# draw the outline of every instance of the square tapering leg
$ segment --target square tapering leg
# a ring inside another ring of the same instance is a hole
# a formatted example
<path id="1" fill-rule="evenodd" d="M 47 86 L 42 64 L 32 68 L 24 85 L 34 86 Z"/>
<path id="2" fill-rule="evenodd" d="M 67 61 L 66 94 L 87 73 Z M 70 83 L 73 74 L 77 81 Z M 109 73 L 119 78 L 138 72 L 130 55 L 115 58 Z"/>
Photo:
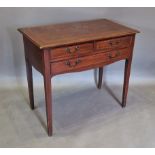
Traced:
<path id="1" fill-rule="evenodd" d="M 28 60 L 27 58 L 26 61 L 26 70 L 27 74 L 28 88 L 29 94 L 30 106 L 33 111 L 34 108 L 34 101 L 33 86 L 33 79 L 32 70 L 32 66 Z"/>
<path id="2" fill-rule="evenodd" d="M 130 75 L 131 65 L 132 57 L 128 58 L 130 59 L 126 59 L 125 64 L 124 79 L 123 91 L 122 98 L 122 107 L 125 107 L 126 105 L 127 96 L 128 92 L 129 81 Z"/>
<path id="3" fill-rule="evenodd" d="M 46 109 L 47 123 L 47 131 L 49 136 L 52 136 L 53 131 L 52 128 L 52 105 L 51 90 L 51 79 L 50 77 L 45 75 L 44 78 L 44 83 L 45 95 Z"/>
<path id="4" fill-rule="evenodd" d="M 49 58 L 49 52 L 48 50 L 44 50 L 43 54 L 44 66 L 44 83 L 45 95 L 46 109 L 47 123 L 47 127 L 48 135 L 51 136 L 52 136 L 53 132 L 52 123 L 52 96 L 51 81 L 50 63 Z"/>

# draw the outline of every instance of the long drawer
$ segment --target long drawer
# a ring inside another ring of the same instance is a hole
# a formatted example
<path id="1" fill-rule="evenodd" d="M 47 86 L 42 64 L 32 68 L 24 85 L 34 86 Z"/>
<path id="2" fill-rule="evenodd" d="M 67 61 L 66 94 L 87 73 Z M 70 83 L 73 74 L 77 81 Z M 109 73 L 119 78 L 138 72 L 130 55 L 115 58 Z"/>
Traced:
<path id="1" fill-rule="evenodd" d="M 64 73 L 76 71 L 87 70 L 87 69 L 95 67 L 104 65 L 105 64 L 109 64 L 119 60 L 124 59 L 128 57 L 129 57 L 130 53 L 130 49 L 128 48 L 120 50 L 115 50 L 107 52 L 103 52 L 96 54 L 95 54 L 88 56 L 76 58 L 60 61 L 51 63 L 51 73 L 52 75 Z"/>

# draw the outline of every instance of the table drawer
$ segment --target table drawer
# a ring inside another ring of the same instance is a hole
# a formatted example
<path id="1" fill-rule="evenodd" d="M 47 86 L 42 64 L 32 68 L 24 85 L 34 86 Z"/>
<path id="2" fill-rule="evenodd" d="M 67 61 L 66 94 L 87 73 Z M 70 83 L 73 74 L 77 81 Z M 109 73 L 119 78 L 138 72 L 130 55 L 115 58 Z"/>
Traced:
<path id="1" fill-rule="evenodd" d="M 88 54 L 91 54 L 92 53 L 94 48 L 93 47 L 93 43 L 85 43 L 81 44 L 72 46 L 66 46 L 64 47 L 51 49 L 50 54 L 51 61 L 55 61 L 64 59 L 65 58 L 71 58 L 80 56 L 84 56 Z"/>
<path id="2" fill-rule="evenodd" d="M 68 72 L 79 71 L 89 69 L 94 67 L 94 68 L 105 64 L 109 64 L 116 61 L 127 58 L 130 54 L 130 50 L 128 49 L 124 49 L 120 50 L 115 50 L 108 52 L 95 54 L 88 56 L 71 59 L 67 59 L 69 60 L 55 62 L 51 63 L 51 74 L 54 75 L 63 73 Z"/>
<path id="3" fill-rule="evenodd" d="M 96 44 L 96 50 L 104 50 L 102 49 L 106 50 L 119 49 L 120 49 L 129 47 L 131 43 L 132 37 L 133 36 L 124 36 L 126 37 L 121 37 L 108 40 L 101 41 L 97 41 Z"/>

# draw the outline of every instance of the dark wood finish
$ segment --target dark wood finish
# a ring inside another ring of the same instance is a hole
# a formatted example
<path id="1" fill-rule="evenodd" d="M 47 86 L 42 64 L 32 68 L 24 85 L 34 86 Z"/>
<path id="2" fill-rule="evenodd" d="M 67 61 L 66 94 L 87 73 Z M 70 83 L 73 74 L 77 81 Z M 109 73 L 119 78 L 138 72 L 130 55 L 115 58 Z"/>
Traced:
<path id="1" fill-rule="evenodd" d="M 34 108 L 33 87 L 32 70 L 32 66 L 38 70 L 42 74 L 44 78 L 45 97 L 46 105 L 47 125 L 48 135 L 51 136 L 52 134 L 52 101 L 51 78 L 56 75 L 65 73 L 74 72 L 84 71 L 85 70 L 99 68 L 98 85 L 96 86 L 100 89 L 102 84 L 103 66 L 122 60 L 126 60 L 125 66 L 124 81 L 123 91 L 122 98 L 122 106 L 125 107 L 127 98 L 128 89 L 130 73 L 133 51 L 135 35 L 138 31 L 105 19 L 97 19 L 99 20 L 86 21 L 52 25 L 35 27 L 27 28 L 22 28 L 18 30 L 23 34 L 25 53 L 25 57 L 27 72 L 28 86 L 29 90 L 30 104 L 32 109 Z"/>

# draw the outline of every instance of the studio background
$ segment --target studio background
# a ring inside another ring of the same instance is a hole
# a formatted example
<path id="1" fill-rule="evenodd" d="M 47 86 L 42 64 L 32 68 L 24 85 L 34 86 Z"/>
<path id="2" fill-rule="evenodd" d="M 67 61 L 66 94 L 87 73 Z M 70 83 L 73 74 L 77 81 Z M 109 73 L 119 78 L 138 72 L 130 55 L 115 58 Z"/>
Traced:
<path id="1" fill-rule="evenodd" d="M 24 49 L 22 40 L 22 36 L 17 30 L 17 28 L 31 26 L 50 24 L 60 23 L 74 21 L 78 21 L 94 19 L 101 18 L 107 18 L 115 21 L 129 26 L 139 30 L 141 32 L 136 37 L 133 60 L 132 68 L 131 77 L 130 83 L 138 84 L 145 83 L 151 83 L 155 81 L 155 68 L 154 70 L 155 62 L 155 44 L 154 40 L 155 36 L 155 19 L 154 21 L 155 9 L 153 8 L 0 8 L 0 83 L 1 87 L 7 87 L 21 85 L 26 85 L 26 78 L 24 56 Z M 124 65 L 124 61 L 118 62 L 109 66 L 107 66 L 105 72 L 106 80 L 113 83 L 118 83 L 122 82 L 123 77 Z M 80 73 L 60 75 L 53 79 L 60 82 L 57 83 L 61 84 L 61 82 L 67 80 L 75 82 L 84 80 L 88 82 L 93 81 L 93 70 Z M 34 70 L 34 76 L 36 85 L 42 85 L 42 78 L 39 73 Z"/>
<path id="2" fill-rule="evenodd" d="M 155 95 L 155 22 L 154 18 L 155 14 L 155 8 L 0 8 L 0 147 L 61 147 L 135 147 L 155 147 Z M 130 84 L 126 108 L 121 107 L 123 75 L 124 71 L 124 61 L 119 62 L 106 66 L 104 72 L 104 81 L 107 81 L 107 85 L 102 85 L 102 89 L 98 90 L 95 85 L 94 78 L 94 71 L 92 70 L 76 73 L 64 74 L 56 76 L 52 79 L 52 105 L 53 127 L 53 136 L 49 138 L 46 131 L 46 113 L 43 84 L 43 77 L 33 68 L 34 78 L 34 97 L 35 109 L 32 111 L 29 106 L 29 101 L 26 76 L 26 72 L 24 56 L 24 49 L 22 36 L 17 30 L 18 28 L 25 27 L 85 20 L 97 19 L 100 18 L 107 18 L 141 31 L 136 37 L 131 73 Z"/>

